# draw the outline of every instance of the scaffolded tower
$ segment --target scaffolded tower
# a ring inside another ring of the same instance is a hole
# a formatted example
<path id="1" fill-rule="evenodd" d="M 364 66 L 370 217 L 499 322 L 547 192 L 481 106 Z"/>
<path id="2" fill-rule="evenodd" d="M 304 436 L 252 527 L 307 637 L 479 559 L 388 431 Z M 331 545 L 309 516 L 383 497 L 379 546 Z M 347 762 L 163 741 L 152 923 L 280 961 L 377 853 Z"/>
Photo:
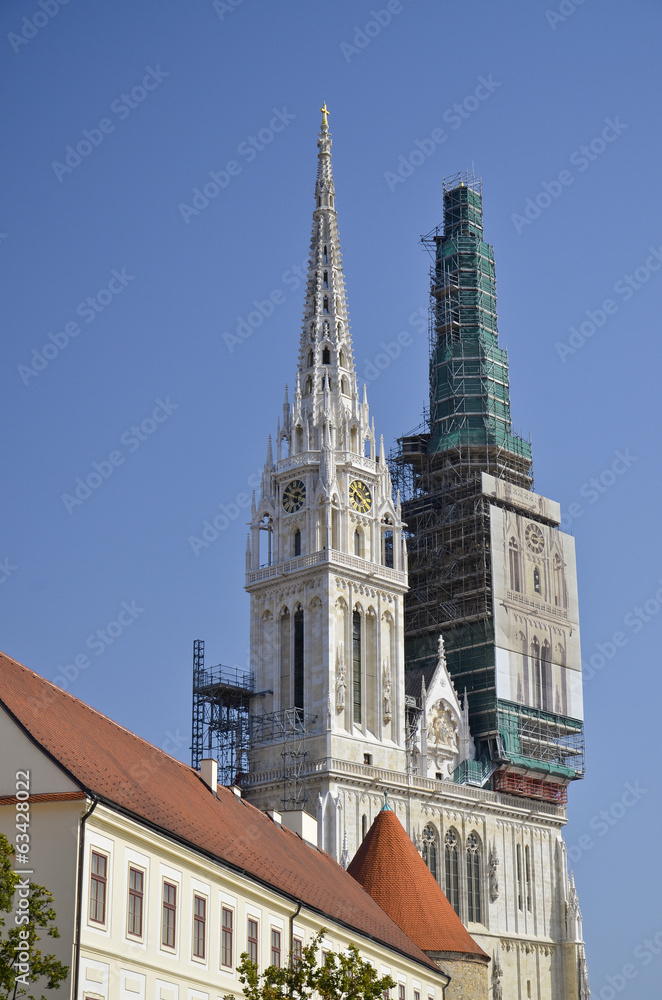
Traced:
<path id="1" fill-rule="evenodd" d="M 193 648 L 193 700 L 191 764 L 198 771 L 203 758 L 212 758 L 218 761 L 218 780 L 220 784 L 241 786 L 250 782 L 249 773 L 250 750 L 274 742 L 282 743 L 281 759 L 282 801 L 283 809 L 302 809 L 306 802 L 306 738 L 317 718 L 299 709 L 250 714 L 251 700 L 255 695 L 254 675 L 220 664 L 206 669 L 204 664 L 205 644 L 203 640 L 195 640 Z"/>
<path id="2" fill-rule="evenodd" d="M 215 758 L 218 762 L 218 782 L 223 785 L 240 784 L 242 776 L 248 771 L 249 725 L 249 703 L 254 690 L 254 683 L 251 675 L 221 664 L 206 669 L 204 663 L 205 641 L 195 639 L 193 650 L 193 700 L 191 764 L 198 771 L 202 758 Z"/>
<path id="3" fill-rule="evenodd" d="M 403 499 L 403 516 L 408 525 L 409 591 L 405 599 L 406 670 L 429 678 L 434 667 L 439 633 L 444 636 L 449 668 L 457 690 L 468 694 L 471 728 L 484 757 L 510 764 L 516 756 L 543 774 L 551 772 L 566 780 L 583 772 L 581 723 L 542 709 L 552 707 L 552 697 L 535 708 L 497 698 L 492 546 L 494 506 L 509 507 L 504 498 L 505 483 L 510 497 L 532 495 L 532 444 L 512 432 L 507 353 L 498 345 L 494 249 L 483 240 L 481 181 L 465 172 L 443 181 L 444 223 L 422 239 L 432 255 L 430 325 L 430 407 L 424 425 L 399 440 L 397 453 L 390 458 L 393 480 Z M 533 518 L 555 531 L 558 524 L 541 505 Z M 486 485 L 485 475 L 499 481 L 498 497 Z M 562 789 L 545 789 L 545 797 L 558 798 Z M 496 774 L 495 787 L 505 778 Z"/>

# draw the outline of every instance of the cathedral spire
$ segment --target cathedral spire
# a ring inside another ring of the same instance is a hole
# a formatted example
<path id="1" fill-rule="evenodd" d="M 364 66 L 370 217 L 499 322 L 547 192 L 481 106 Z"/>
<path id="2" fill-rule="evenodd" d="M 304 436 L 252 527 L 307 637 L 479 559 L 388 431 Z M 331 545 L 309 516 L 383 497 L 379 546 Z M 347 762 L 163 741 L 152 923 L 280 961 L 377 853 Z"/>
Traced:
<path id="1" fill-rule="evenodd" d="M 317 141 L 318 151 L 318 164 L 314 195 L 315 201 L 298 370 L 304 409 L 312 410 L 319 408 L 326 387 L 336 400 L 343 395 L 350 407 L 355 389 L 355 371 L 349 325 L 335 203 L 335 189 L 332 171 L 331 148 L 332 142 L 328 124 L 329 113 L 325 103 L 322 109 L 322 121 Z"/>

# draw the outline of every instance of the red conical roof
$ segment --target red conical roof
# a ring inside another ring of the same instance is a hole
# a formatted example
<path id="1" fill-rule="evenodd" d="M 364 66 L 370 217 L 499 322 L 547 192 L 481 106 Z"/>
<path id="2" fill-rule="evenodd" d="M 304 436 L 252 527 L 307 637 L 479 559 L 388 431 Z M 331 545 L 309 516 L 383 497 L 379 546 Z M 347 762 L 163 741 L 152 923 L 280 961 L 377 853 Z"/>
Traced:
<path id="1" fill-rule="evenodd" d="M 455 952 L 488 957 L 467 931 L 393 811 L 387 805 L 378 815 L 347 870 L 393 920 L 424 952 Z"/>

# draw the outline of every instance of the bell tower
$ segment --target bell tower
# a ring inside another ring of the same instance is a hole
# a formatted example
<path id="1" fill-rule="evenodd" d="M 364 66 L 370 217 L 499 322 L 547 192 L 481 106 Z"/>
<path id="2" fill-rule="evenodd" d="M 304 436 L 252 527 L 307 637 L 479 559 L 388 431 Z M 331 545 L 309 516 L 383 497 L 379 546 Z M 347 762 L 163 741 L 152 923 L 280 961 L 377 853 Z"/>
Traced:
<path id="1" fill-rule="evenodd" d="M 336 212 L 327 105 L 323 107 L 318 141 L 318 163 L 304 315 L 292 401 L 287 391 L 273 441 L 269 438 L 259 500 L 253 501 L 247 550 L 246 587 L 251 599 L 250 647 L 256 694 L 252 703 L 253 735 L 246 795 L 262 809 L 305 809 L 314 815 L 320 802 L 328 803 L 336 787 L 357 765 L 405 771 L 403 596 L 407 587 L 407 560 L 399 498 L 395 503 L 382 439 L 378 444 L 365 389 L 359 394 L 349 325 Z M 333 816 L 324 846 L 340 857 L 340 829 L 351 832 L 358 818 Z"/>

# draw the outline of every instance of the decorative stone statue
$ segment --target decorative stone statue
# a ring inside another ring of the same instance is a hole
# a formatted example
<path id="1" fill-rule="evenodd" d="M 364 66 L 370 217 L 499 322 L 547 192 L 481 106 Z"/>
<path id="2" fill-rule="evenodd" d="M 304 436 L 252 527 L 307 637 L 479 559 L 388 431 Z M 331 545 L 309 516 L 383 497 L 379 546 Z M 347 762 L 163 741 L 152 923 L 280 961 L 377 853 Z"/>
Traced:
<path id="1" fill-rule="evenodd" d="M 391 676 L 390 667 L 386 659 L 383 662 L 383 715 L 384 723 L 390 722 L 392 715 L 391 684 Z"/>
<path id="2" fill-rule="evenodd" d="M 338 714 L 345 710 L 346 696 L 346 670 L 344 658 L 344 645 L 341 641 L 338 646 L 336 664 L 336 710 Z"/>
<path id="3" fill-rule="evenodd" d="M 500 980 L 503 976 L 503 971 L 500 965 L 499 956 L 498 952 L 493 955 L 492 972 L 492 994 L 493 1000 L 503 1000 L 503 991 Z"/>
<path id="4" fill-rule="evenodd" d="M 490 899 L 494 902 L 499 896 L 498 867 L 500 863 L 496 852 L 496 848 L 493 847 L 490 852 L 489 865 L 489 885 Z"/>

